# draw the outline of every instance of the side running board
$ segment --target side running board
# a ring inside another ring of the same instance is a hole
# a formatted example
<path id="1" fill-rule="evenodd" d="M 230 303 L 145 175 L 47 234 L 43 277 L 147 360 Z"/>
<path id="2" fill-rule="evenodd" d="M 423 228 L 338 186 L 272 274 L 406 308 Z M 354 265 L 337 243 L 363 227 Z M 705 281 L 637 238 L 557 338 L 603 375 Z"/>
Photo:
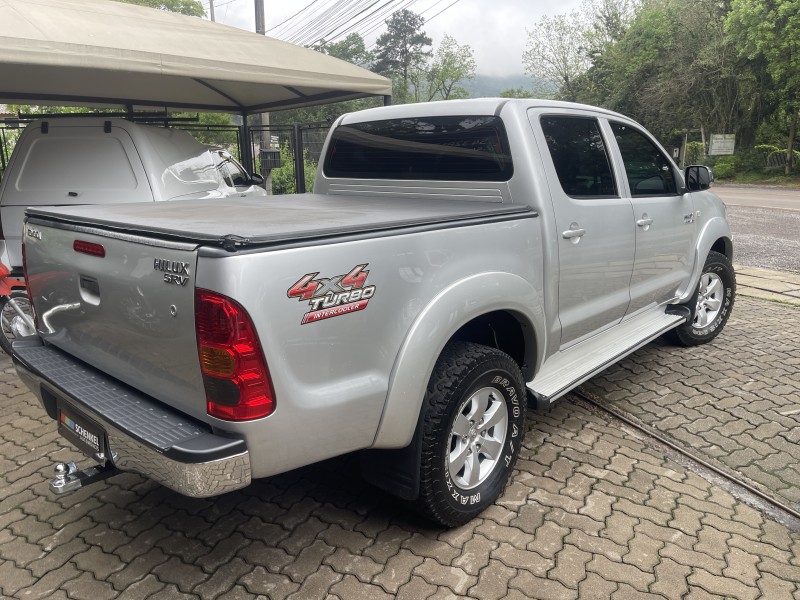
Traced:
<path id="1" fill-rule="evenodd" d="M 550 405 L 556 400 L 596 374 L 688 319 L 691 311 L 666 311 L 660 307 L 657 312 L 651 311 L 624 322 L 606 331 L 558 353 L 550 358 L 532 381 L 527 384 L 535 400 L 536 408 L 542 408 Z"/>

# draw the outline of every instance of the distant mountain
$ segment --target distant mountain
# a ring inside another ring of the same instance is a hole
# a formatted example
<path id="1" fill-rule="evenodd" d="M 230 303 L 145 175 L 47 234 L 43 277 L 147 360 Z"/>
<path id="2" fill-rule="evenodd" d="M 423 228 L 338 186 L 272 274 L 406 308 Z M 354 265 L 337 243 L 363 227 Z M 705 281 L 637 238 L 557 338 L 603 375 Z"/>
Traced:
<path id="1" fill-rule="evenodd" d="M 532 88 L 532 83 L 531 78 L 523 74 L 506 76 L 491 76 L 477 74 L 474 79 L 465 82 L 461 84 L 469 93 L 470 97 L 474 98 L 479 97 L 495 97 L 499 96 L 501 92 L 508 89 L 521 87 L 528 90 Z"/>

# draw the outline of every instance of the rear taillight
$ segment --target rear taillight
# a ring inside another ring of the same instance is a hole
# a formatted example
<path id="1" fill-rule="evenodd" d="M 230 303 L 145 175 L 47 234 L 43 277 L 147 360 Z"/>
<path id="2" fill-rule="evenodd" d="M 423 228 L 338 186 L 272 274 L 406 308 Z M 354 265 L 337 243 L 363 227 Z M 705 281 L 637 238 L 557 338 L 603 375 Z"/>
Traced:
<path id="1" fill-rule="evenodd" d="M 251 319 L 243 307 L 231 299 L 210 291 L 198 289 L 195 294 L 195 315 L 199 357 L 206 393 L 208 414 L 224 420 L 241 421 L 265 417 L 275 410 L 275 398 L 270 376 L 262 350 Z"/>

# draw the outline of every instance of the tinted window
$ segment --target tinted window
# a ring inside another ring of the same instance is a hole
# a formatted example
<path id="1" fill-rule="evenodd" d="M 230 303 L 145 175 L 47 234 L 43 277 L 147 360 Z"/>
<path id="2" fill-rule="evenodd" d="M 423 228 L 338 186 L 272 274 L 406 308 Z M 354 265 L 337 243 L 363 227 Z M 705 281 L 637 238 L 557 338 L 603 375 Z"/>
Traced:
<path id="1" fill-rule="evenodd" d="M 580 117 L 544 116 L 540 121 L 556 171 L 563 190 L 569 197 L 588 198 L 617 197 L 617 189 L 603 139 L 596 119 Z"/>
<path id="2" fill-rule="evenodd" d="M 330 177 L 397 179 L 490 181 L 506 181 L 513 175 L 513 168 L 505 129 L 500 118 L 491 116 L 451 116 L 440 117 L 397 119 L 342 125 L 334 131 L 324 167 L 325 174 Z"/>
<path id="3" fill-rule="evenodd" d="M 677 187 L 670 162 L 656 146 L 641 132 L 627 125 L 619 123 L 610 123 L 621 152 L 632 196 L 677 195 Z"/>

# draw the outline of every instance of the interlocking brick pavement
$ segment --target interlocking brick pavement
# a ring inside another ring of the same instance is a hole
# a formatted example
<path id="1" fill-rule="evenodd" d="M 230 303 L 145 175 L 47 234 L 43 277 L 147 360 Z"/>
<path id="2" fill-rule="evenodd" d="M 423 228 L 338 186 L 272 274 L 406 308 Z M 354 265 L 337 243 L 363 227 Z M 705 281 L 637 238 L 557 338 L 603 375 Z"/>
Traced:
<path id="1" fill-rule="evenodd" d="M 800 308 L 787 305 L 739 296 L 726 328 L 712 344 L 688 349 L 675 347 L 659 339 L 581 386 L 583 391 L 629 414 L 700 456 L 738 474 L 763 491 L 800 510 Z"/>
<path id="2" fill-rule="evenodd" d="M 247 489 L 214 499 L 195 500 L 182 497 L 138 476 L 126 473 L 64 497 L 53 497 L 45 486 L 50 464 L 77 457 L 15 377 L 8 358 L 0 356 L 0 464 L 4 478 L 0 493 L 0 598 L 241 599 L 445 599 L 459 597 L 483 599 L 736 599 L 800 600 L 800 533 L 770 519 L 645 444 L 639 434 L 574 402 L 565 401 L 545 414 L 531 413 L 525 444 L 511 483 L 496 505 L 464 527 L 444 531 L 417 518 L 401 503 L 362 482 L 354 456 L 347 456 L 255 483 Z M 791 438 L 796 417 L 788 414 L 793 382 L 777 382 L 798 368 L 798 348 L 781 340 L 796 317 L 761 301 L 741 300 L 727 330 L 715 345 L 684 354 L 658 343 L 607 375 L 605 393 L 619 403 L 641 394 L 641 405 L 703 440 L 720 424 L 720 436 L 757 454 L 764 446 L 742 444 L 745 435 L 772 448 L 776 437 Z M 772 464 L 777 473 L 791 468 L 775 451 L 750 465 Z"/>

